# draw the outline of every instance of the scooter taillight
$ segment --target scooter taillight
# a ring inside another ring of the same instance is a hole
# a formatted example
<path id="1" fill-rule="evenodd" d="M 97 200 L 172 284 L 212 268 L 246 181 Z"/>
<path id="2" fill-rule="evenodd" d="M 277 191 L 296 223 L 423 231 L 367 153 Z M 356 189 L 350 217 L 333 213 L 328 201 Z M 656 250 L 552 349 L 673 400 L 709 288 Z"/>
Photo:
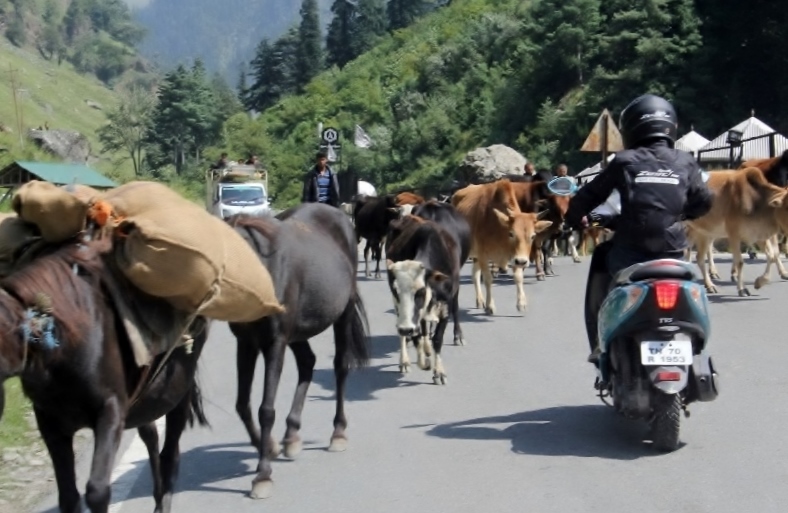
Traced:
<path id="1" fill-rule="evenodd" d="M 678 299 L 678 295 L 681 284 L 676 281 L 659 281 L 654 284 L 654 286 L 657 302 L 657 304 L 660 309 L 667 310 L 674 308 Z"/>
<path id="2" fill-rule="evenodd" d="M 656 381 L 660 382 L 667 381 L 681 381 L 681 373 L 672 371 L 664 371 L 657 373 Z"/>

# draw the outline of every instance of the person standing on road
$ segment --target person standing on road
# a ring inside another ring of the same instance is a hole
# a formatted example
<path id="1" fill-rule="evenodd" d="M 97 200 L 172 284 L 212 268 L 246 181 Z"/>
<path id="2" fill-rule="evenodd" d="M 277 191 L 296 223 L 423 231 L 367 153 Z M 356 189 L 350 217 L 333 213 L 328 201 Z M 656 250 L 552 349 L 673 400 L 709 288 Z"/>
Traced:
<path id="1" fill-rule="evenodd" d="M 321 151 L 316 156 L 316 165 L 310 170 L 305 179 L 302 197 L 302 203 L 313 202 L 318 202 L 338 207 L 340 194 L 338 182 L 336 175 L 327 164 L 327 157 L 326 153 Z"/>

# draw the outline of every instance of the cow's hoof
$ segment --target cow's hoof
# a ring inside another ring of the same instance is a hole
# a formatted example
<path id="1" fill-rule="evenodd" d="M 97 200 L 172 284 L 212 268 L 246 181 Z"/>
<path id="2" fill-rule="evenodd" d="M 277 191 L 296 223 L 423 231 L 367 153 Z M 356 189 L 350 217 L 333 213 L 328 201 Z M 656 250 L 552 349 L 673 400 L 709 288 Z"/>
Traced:
<path id="1" fill-rule="evenodd" d="M 546 275 L 551 277 L 555 277 L 556 275 L 553 270 L 550 270 L 546 272 Z"/>
<path id="2" fill-rule="evenodd" d="M 517 310 L 520 312 L 526 312 L 527 308 L 527 305 L 524 303 L 518 303 L 517 306 Z"/>
<path id="3" fill-rule="evenodd" d="M 455 345 L 464 346 L 466 345 L 466 342 L 462 336 L 459 336 L 454 338 L 454 343 Z"/>
<path id="4" fill-rule="evenodd" d="M 536 275 L 537 281 L 546 281 L 546 278 L 544 274 L 538 274 Z"/>
<path id="5" fill-rule="evenodd" d="M 716 280 L 720 280 L 720 276 L 719 273 L 715 272 L 714 272 L 710 274 L 710 278 Z"/>
<path id="6" fill-rule="evenodd" d="M 381 279 L 381 274 L 379 273 L 375 273 L 375 279 Z"/>
<path id="7" fill-rule="evenodd" d="M 573 262 L 576 263 L 581 263 L 581 261 L 580 257 L 573 257 Z"/>
<path id="8" fill-rule="evenodd" d="M 265 499 L 270 498 L 273 494 L 273 482 L 269 479 L 259 481 L 257 482 L 253 482 L 252 489 L 249 496 L 253 499 Z"/>
<path id="9" fill-rule="evenodd" d="M 434 374 L 433 379 L 434 384 L 437 385 L 446 385 L 447 383 L 447 376 L 444 372 L 439 374 Z"/>
<path id="10" fill-rule="evenodd" d="M 717 287 L 713 285 L 709 286 L 706 286 L 706 289 L 707 293 L 712 294 L 716 294 L 718 291 Z"/>
<path id="11" fill-rule="evenodd" d="M 764 276 L 760 276 L 755 280 L 754 285 L 755 289 L 757 290 L 761 288 L 769 283 L 769 278 Z"/>
<path id="12" fill-rule="evenodd" d="M 409 373 L 410 367 L 410 363 L 402 363 L 399 365 L 399 369 L 402 374 L 406 374 Z"/>
<path id="13" fill-rule="evenodd" d="M 780 278 L 783 280 L 788 280 L 788 275 L 782 275 L 781 273 Z"/>
<path id="14" fill-rule="evenodd" d="M 750 291 L 746 288 L 740 290 L 739 291 L 738 293 L 740 297 L 747 297 L 751 296 L 751 295 Z"/>
<path id="15" fill-rule="evenodd" d="M 486 315 L 494 315 L 495 311 L 494 307 L 485 307 L 484 310 Z"/>
<path id="16" fill-rule="evenodd" d="M 303 443 L 299 436 L 289 441 L 287 440 L 283 440 L 284 449 L 283 453 L 285 457 L 291 459 L 295 459 L 301 452 L 303 448 Z"/>
<path id="17" fill-rule="evenodd" d="M 366 278 L 370 278 L 371 277 L 371 273 L 369 272 L 365 272 L 365 276 Z"/>
<path id="18" fill-rule="evenodd" d="M 343 452 L 347 450 L 348 443 L 346 437 L 345 439 L 344 436 L 332 438 L 331 442 L 328 448 L 328 452 Z"/>

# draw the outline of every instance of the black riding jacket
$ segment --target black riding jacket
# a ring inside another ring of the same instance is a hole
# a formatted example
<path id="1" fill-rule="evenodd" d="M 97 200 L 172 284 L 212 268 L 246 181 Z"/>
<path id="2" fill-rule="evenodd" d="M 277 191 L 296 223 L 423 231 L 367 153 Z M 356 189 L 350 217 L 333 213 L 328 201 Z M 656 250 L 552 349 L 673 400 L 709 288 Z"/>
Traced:
<path id="1" fill-rule="evenodd" d="M 682 221 L 695 219 L 707 213 L 712 205 L 712 193 L 703 181 L 700 169 L 690 153 L 671 148 L 663 139 L 645 146 L 619 152 L 606 168 L 593 180 L 581 188 L 571 200 L 565 218 L 569 226 L 579 226 L 581 219 L 606 200 L 615 189 L 621 196 L 621 215 L 617 220 L 613 243 L 629 247 L 639 252 L 656 254 L 683 250 L 687 247 L 686 232 Z"/>

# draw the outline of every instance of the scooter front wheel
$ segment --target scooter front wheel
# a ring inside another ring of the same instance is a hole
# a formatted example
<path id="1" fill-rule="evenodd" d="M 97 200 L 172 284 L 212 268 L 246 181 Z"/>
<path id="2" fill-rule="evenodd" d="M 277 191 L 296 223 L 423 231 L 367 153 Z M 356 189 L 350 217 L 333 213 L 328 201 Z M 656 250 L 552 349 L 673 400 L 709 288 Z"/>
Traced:
<path id="1" fill-rule="evenodd" d="M 655 449 L 661 452 L 673 452 L 678 448 L 679 444 L 680 423 L 682 402 L 679 394 L 667 395 L 659 393 L 655 397 L 654 415 L 651 425 L 651 438 Z"/>

